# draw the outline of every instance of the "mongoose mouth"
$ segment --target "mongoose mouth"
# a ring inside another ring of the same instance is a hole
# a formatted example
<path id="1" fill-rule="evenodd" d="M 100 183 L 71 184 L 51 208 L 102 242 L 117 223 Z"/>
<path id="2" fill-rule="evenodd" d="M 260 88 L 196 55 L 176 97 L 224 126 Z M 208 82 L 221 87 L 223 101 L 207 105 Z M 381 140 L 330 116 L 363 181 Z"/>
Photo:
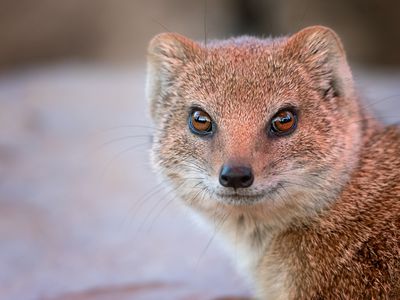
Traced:
<path id="1" fill-rule="evenodd" d="M 253 205 L 258 203 L 265 199 L 266 195 L 264 194 L 248 194 L 232 193 L 226 194 L 228 193 L 216 193 L 217 197 L 223 202 L 226 204 L 235 205 Z"/>
<path id="2" fill-rule="evenodd" d="M 221 202 L 225 204 L 234 205 L 253 205 L 258 204 L 269 199 L 272 199 L 282 185 L 278 184 L 270 187 L 266 189 L 254 191 L 253 194 L 252 192 L 239 189 L 237 189 L 234 191 L 217 191 L 213 194 L 217 196 L 216 200 Z"/>

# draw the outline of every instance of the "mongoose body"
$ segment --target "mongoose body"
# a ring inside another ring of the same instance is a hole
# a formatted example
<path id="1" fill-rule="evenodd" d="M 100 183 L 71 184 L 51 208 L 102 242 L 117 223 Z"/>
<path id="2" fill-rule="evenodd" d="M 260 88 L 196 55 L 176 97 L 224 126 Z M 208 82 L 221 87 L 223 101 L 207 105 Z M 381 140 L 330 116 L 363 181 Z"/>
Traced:
<path id="1" fill-rule="evenodd" d="M 387 127 L 369 113 L 358 99 L 343 47 L 337 35 L 328 28 L 316 26 L 307 28 L 287 38 L 263 39 L 244 37 L 209 43 L 205 46 L 177 34 L 169 33 L 158 35 L 150 42 L 147 92 L 156 129 L 152 154 L 155 170 L 173 186 L 177 195 L 196 215 L 216 228 L 231 251 L 239 254 L 239 265 L 254 287 L 255 295 L 260 299 L 400 299 L 400 131 L 396 126 Z"/>

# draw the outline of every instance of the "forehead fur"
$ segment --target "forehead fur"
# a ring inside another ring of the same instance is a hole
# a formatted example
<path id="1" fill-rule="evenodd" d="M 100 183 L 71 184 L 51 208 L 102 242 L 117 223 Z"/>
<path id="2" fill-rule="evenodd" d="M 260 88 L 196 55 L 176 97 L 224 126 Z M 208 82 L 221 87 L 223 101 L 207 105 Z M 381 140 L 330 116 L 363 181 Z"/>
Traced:
<path id="1" fill-rule="evenodd" d="M 205 47 L 177 34 L 161 34 L 152 40 L 149 50 L 149 62 L 148 93 L 152 106 L 152 114 L 156 117 L 157 108 L 171 95 L 176 95 L 192 103 L 187 104 L 205 105 L 213 109 L 215 114 L 233 113 L 239 105 L 242 109 L 237 112 L 248 110 L 263 111 L 266 115 L 277 109 L 279 105 L 290 104 L 298 98 L 311 99 L 327 94 L 330 90 L 337 95 L 343 95 L 352 91 L 351 75 L 347 64 L 342 46 L 336 34 L 326 28 L 319 26 L 305 29 L 289 38 L 269 39 L 259 39 L 252 37 L 243 37 L 213 42 Z M 245 119 L 245 116 L 236 115 Z"/>
<path id="2" fill-rule="evenodd" d="M 223 114 L 224 120 L 229 121 L 230 116 L 235 119 L 247 120 L 248 116 L 246 112 L 257 111 L 261 114 L 268 114 L 283 105 L 293 105 L 299 91 L 293 89 L 299 85 L 296 81 L 300 78 L 301 67 L 296 65 L 290 58 L 285 57 L 283 45 L 284 39 L 278 41 L 272 40 L 261 40 L 249 37 L 242 37 L 237 39 L 233 39 L 213 44 L 202 57 L 198 57 L 186 65 L 184 73 L 178 76 L 176 83 L 184 98 L 189 100 L 193 104 L 203 106 L 204 109 L 208 109 L 218 117 Z"/>

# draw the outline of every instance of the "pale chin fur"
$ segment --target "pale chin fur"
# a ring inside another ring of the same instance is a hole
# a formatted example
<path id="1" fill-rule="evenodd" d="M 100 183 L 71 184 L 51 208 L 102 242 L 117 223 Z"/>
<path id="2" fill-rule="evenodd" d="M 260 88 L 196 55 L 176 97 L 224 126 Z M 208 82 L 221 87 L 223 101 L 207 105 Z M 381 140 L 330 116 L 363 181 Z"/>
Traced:
<path id="1" fill-rule="evenodd" d="M 254 232 L 256 226 L 262 227 L 262 223 L 257 219 L 261 216 L 253 217 L 249 208 L 257 205 L 224 205 L 210 198 L 203 198 L 202 210 L 193 205 L 183 205 L 184 208 L 190 212 L 189 214 L 198 226 L 215 236 L 215 238 L 229 256 L 232 262 L 239 271 L 239 273 L 249 286 L 260 295 L 264 294 L 264 290 L 268 285 L 268 292 L 269 298 L 262 299 L 287 299 L 285 283 L 288 279 L 283 267 L 273 261 L 269 264 L 269 274 L 273 275 L 268 278 L 263 287 L 255 286 L 257 271 L 257 266 L 261 259 L 269 259 L 269 257 L 265 257 L 265 252 L 271 239 L 278 229 L 284 227 L 281 221 L 273 221 L 266 216 L 265 224 L 269 230 L 260 232 L 263 236 L 255 242 Z M 242 225 L 239 220 L 241 213 L 246 215 Z M 188 194 L 183 193 L 183 199 L 187 199 Z M 281 217 L 272 218 L 277 220 Z"/>

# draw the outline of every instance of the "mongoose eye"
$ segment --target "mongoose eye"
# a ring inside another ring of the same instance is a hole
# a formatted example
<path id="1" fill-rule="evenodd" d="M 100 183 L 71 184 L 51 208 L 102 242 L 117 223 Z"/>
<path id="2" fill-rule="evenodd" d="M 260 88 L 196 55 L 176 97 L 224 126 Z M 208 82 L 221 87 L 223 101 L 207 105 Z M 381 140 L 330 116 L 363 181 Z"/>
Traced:
<path id="1" fill-rule="evenodd" d="M 280 111 L 272 118 L 271 125 L 271 132 L 275 135 L 281 136 L 284 135 L 292 133 L 296 128 L 297 122 L 297 117 L 293 111 L 285 109 Z"/>
<path id="2" fill-rule="evenodd" d="M 197 109 L 192 111 L 189 118 L 189 127 L 192 132 L 199 135 L 207 135 L 212 133 L 213 125 L 213 123 L 210 116 L 205 112 Z"/>

